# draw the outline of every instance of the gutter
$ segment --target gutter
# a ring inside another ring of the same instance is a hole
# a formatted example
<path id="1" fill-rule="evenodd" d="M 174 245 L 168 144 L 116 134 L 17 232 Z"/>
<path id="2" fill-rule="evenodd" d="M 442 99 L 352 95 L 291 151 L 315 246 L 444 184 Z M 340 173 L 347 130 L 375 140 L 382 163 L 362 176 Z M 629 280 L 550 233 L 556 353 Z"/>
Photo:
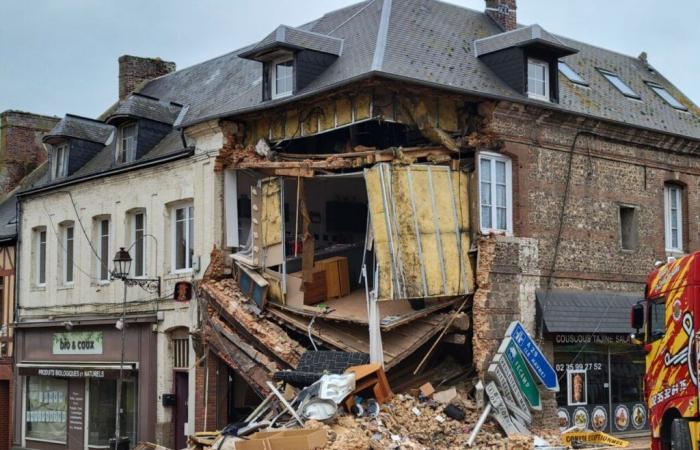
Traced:
<path id="1" fill-rule="evenodd" d="M 194 152 L 194 147 L 189 147 L 174 153 L 148 160 L 93 174 L 86 175 L 58 183 L 42 186 L 17 193 L 18 198 L 30 195 L 80 183 L 86 181 L 97 179 L 118 174 L 125 173 L 169 162 L 191 156 Z"/>
<path id="2" fill-rule="evenodd" d="M 375 77 L 404 82 L 420 86 L 428 87 L 444 91 L 469 95 L 491 100 L 504 101 L 529 105 L 562 113 L 615 124 L 692 141 L 700 142 L 700 136 L 694 137 L 648 127 L 632 124 L 625 122 L 570 110 L 564 108 L 555 103 L 532 100 L 524 96 L 515 97 L 481 92 L 464 89 L 429 81 L 421 80 L 407 76 L 394 74 L 376 70 L 371 70 L 360 75 L 311 91 L 277 100 L 267 101 L 257 105 L 240 109 L 232 112 L 214 114 L 180 124 L 180 127 L 191 126 L 211 120 L 238 116 L 243 114 L 260 111 L 283 105 L 288 104 L 321 94 L 343 86 Z"/>

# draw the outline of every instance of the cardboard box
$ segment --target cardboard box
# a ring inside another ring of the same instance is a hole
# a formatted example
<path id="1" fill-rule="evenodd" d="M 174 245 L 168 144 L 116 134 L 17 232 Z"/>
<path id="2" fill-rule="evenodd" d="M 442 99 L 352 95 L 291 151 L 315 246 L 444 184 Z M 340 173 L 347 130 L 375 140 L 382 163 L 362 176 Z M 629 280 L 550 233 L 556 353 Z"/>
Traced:
<path id="1" fill-rule="evenodd" d="M 249 440 L 236 443 L 236 450 L 310 450 L 323 449 L 327 443 L 327 437 L 325 432 L 321 429 L 313 430 L 298 429 L 294 430 L 266 431 L 257 432 L 250 436 Z"/>

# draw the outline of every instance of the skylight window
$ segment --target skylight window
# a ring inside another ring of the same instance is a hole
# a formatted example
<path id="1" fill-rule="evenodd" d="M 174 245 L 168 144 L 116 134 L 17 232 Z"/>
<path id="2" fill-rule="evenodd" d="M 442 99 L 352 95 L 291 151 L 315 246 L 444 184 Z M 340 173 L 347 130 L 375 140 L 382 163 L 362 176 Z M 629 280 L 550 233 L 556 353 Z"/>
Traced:
<path id="1" fill-rule="evenodd" d="M 572 82 L 576 84 L 587 86 L 588 84 L 580 75 L 565 62 L 559 60 L 558 67 L 559 71 L 568 79 Z"/>
<path id="2" fill-rule="evenodd" d="M 616 88 L 624 95 L 631 98 L 640 99 L 640 96 L 634 91 L 616 74 L 599 69 L 600 73 Z"/>
<path id="3" fill-rule="evenodd" d="M 676 109 L 683 110 L 687 110 L 687 108 L 682 104 L 673 96 L 662 86 L 651 82 L 647 82 L 647 84 L 654 92 L 671 106 Z"/>

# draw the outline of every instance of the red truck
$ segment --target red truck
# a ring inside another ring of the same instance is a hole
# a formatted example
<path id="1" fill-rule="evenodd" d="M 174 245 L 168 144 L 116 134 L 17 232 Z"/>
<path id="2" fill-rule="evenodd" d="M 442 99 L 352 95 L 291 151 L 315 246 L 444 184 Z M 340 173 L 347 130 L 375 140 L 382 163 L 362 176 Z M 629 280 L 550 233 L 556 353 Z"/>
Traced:
<path id="1" fill-rule="evenodd" d="M 648 277 L 644 301 L 633 306 L 631 317 L 632 328 L 637 330 L 635 341 L 643 345 L 646 352 L 644 390 L 649 412 L 649 422 L 652 434 L 652 450 L 680 449 L 687 450 L 699 450 L 700 430 L 699 394 L 698 385 L 700 350 L 700 251 L 676 259 L 670 258 L 668 262 L 657 267 Z"/>

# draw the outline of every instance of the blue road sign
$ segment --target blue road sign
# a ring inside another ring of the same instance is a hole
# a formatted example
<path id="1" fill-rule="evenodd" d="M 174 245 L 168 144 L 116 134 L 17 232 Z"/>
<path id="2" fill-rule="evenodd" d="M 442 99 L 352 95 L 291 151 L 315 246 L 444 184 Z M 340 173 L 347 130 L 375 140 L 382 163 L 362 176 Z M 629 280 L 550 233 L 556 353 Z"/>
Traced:
<path id="1" fill-rule="evenodd" d="M 554 369 L 535 342 L 526 331 L 520 322 L 514 320 L 510 325 L 506 333 L 506 337 L 511 337 L 513 341 L 537 377 L 549 391 L 559 392 L 559 387 L 558 378 Z"/>

